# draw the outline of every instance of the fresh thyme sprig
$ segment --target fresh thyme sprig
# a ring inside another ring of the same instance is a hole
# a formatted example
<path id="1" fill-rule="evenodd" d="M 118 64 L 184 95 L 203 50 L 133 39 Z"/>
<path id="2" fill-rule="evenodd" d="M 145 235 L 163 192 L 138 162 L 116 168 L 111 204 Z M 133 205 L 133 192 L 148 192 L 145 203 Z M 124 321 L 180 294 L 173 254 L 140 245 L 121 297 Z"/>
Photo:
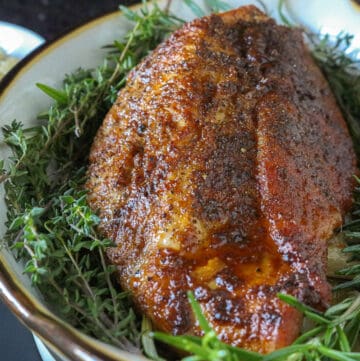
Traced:
<path id="1" fill-rule="evenodd" d="M 41 125 L 26 130 L 18 121 L 3 128 L 4 142 L 10 147 L 12 154 L 2 171 L 0 180 L 4 183 L 7 208 L 8 230 L 4 238 L 4 244 L 11 248 L 17 257 L 25 262 L 24 271 L 29 274 L 34 285 L 38 287 L 45 299 L 56 312 L 79 329 L 102 340 L 132 352 L 140 352 L 141 328 L 140 322 L 133 311 L 127 294 L 120 291 L 113 278 L 115 269 L 105 262 L 105 251 L 111 244 L 110 240 L 98 238 L 96 230 L 99 220 L 86 204 L 86 195 L 83 189 L 87 156 L 96 130 L 116 97 L 119 90 L 125 83 L 127 73 L 162 40 L 183 22 L 168 14 L 155 5 L 150 10 L 145 2 L 139 13 L 123 9 L 126 16 L 135 23 L 134 28 L 122 40 L 114 42 L 104 63 L 93 71 L 80 69 L 66 77 L 61 91 L 38 83 L 39 88 L 52 98 L 55 102 L 48 112 L 41 114 Z M 151 349 L 151 340 L 147 340 L 146 349 Z"/>

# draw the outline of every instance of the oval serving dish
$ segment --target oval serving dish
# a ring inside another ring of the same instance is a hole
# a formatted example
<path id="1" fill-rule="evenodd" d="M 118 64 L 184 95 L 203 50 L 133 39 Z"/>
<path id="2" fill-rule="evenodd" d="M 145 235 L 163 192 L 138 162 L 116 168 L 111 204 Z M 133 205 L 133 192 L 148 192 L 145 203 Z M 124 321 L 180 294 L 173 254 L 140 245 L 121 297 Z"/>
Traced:
<path id="1" fill-rule="evenodd" d="M 80 27 L 47 46 L 43 47 L 21 62 L 6 76 L 0 86 L 0 121 L 2 126 L 16 119 L 26 126 L 30 126 L 36 123 L 37 114 L 47 109 L 51 102 L 48 97 L 35 87 L 35 83 L 39 82 L 56 88 L 60 86 L 65 74 L 70 73 L 80 67 L 85 69 L 92 68 L 101 63 L 106 54 L 102 47 L 122 37 L 132 26 L 119 11 L 99 18 Z M 56 360 L 86 361 L 91 360 L 111 360 L 134 361 L 149 360 L 144 357 L 125 352 L 101 342 L 83 334 L 64 322 L 49 310 L 43 302 L 40 294 L 31 285 L 28 277 L 23 272 L 23 265 L 15 261 L 13 256 L 4 245 L 0 250 L 0 297 L 15 314 L 50 350 Z M 190 9 L 180 0 L 174 0 L 171 4 L 171 11 L 181 18 L 188 20 L 194 17 Z M 4 192 L 1 186 L 0 209 L 0 234 L 4 235 L 5 229 L 6 209 L 3 197 Z M 277 6 L 278 0 L 268 0 L 264 2 L 271 17 L 278 18 Z M 232 0 L 226 2 L 233 7 L 253 3 L 259 6 L 256 1 Z M 8 153 L 5 147 L 0 146 L 0 159 L 6 158 Z M 164 5 L 167 1 L 158 1 L 159 6 Z M 205 8 L 203 0 L 198 4 Z"/>

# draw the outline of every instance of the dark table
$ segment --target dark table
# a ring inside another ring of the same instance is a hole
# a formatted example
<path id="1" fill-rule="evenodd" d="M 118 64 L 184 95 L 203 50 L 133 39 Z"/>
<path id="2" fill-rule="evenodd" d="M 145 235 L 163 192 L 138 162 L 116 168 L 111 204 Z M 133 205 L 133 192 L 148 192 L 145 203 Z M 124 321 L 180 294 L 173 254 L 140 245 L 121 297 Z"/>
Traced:
<path id="1" fill-rule="evenodd" d="M 47 40 L 51 40 L 86 22 L 103 14 L 117 10 L 120 3 L 123 5 L 130 5 L 140 1 L 138 0 L 91 0 L 18 0 L 0 0 L 0 20 L 17 24 L 30 29 L 40 34 Z"/>
<path id="2" fill-rule="evenodd" d="M 36 32 L 42 36 L 48 41 L 50 41 L 78 26 L 100 15 L 117 10 L 119 3 L 129 5 L 137 2 L 137 0 L 130 1 L 102 0 L 92 1 L 84 0 L 0 0 L 0 21 L 5 21 L 26 27 Z M 11 313 L 0 300 L 0 359 L 3 361 L 40 361 L 41 359 L 36 348 L 31 334 Z"/>

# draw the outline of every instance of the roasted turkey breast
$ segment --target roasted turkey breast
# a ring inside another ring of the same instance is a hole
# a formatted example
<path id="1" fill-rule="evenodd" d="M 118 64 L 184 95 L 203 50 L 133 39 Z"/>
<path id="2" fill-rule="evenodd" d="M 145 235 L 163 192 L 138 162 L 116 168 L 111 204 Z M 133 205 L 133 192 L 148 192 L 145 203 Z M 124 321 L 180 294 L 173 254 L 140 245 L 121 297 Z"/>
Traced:
<path id="1" fill-rule="evenodd" d="M 205 315 L 222 340 L 228 343 L 265 353 L 291 343 L 301 328 L 301 314 L 278 299 L 277 292 L 288 293 L 315 307 L 325 308 L 330 300 L 330 289 L 325 277 L 327 240 L 341 223 L 343 215 L 351 207 L 355 156 L 347 128 L 327 83 L 303 43 L 301 30 L 278 25 L 255 7 L 247 6 L 232 11 L 195 20 L 185 25 L 162 44 L 133 70 L 98 132 L 91 151 L 87 186 L 89 204 L 100 213 L 102 234 L 112 239 L 118 245 L 107 252 L 110 262 L 117 266 L 119 280 L 123 288 L 130 291 L 138 308 L 152 320 L 156 328 L 174 334 L 201 334 L 189 307 L 186 292 L 192 289 Z"/>

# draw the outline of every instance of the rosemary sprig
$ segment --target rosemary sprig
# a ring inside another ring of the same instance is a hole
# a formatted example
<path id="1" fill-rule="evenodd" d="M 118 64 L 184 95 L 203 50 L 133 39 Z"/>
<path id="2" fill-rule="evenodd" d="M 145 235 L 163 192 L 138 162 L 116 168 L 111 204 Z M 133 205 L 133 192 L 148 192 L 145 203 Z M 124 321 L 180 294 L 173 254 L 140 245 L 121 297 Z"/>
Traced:
<path id="1" fill-rule="evenodd" d="M 151 333 L 155 339 L 192 354 L 192 356 L 184 357 L 182 361 L 255 361 L 312 360 L 317 361 L 326 359 L 344 361 L 353 361 L 360 360 L 360 353 L 351 352 L 355 342 L 354 335 L 359 333 L 360 305 L 360 298 L 359 294 L 332 307 L 322 314 L 301 303 L 289 295 L 280 294 L 279 299 L 293 306 L 314 321 L 314 326 L 311 330 L 304 333 L 290 346 L 275 351 L 267 355 L 261 354 L 230 346 L 220 341 L 211 327 L 203 316 L 200 306 L 196 301 L 192 293 L 187 294 L 194 314 L 199 323 L 200 327 L 204 333 L 204 337 L 188 336 L 173 336 L 159 332 Z"/>

